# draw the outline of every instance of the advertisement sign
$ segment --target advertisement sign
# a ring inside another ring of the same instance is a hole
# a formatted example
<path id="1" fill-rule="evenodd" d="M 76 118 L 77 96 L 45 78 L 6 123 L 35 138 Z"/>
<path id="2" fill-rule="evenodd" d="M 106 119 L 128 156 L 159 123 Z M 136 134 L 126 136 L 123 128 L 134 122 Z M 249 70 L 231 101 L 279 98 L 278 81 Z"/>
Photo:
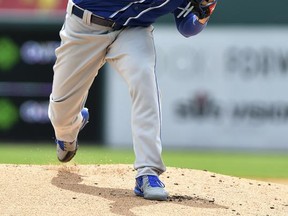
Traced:
<path id="1" fill-rule="evenodd" d="M 211 148 L 288 149 L 288 136 L 287 132 L 288 124 L 288 98 L 286 94 L 288 90 L 288 49 L 287 38 L 288 32 L 287 28 L 249 27 L 220 27 L 208 28 L 198 35 L 190 38 L 185 38 L 180 35 L 175 28 L 158 26 L 154 31 L 157 54 L 157 68 L 158 80 L 161 90 L 163 118 L 162 137 L 163 145 L 168 147 L 183 148 L 189 147 L 202 148 Z M 131 145 L 130 118 L 130 101 L 126 84 L 110 67 L 109 70 L 107 83 L 109 87 L 107 105 L 109 109 L 107 116 L 108 120 L 106 141 L 113 146 L 120 146 Z"/>
<path id="2" fill-rule="evenodd" d="M 48 117 L 48 107 L 49 97 L 52 88 L 53 70 L 53 66 L 56 59 L 55 50 L 60 44 L 59 31 L 61 26 L 57 25 L 53 25 L 48 28 L 41 25 L 30 27 L 28 32 L 26 26 L 19 26 L 1 27 L 0 34 L 0 142 L 11 140 L 23 141 L 30 140 L 48 140 L 53 142 L 54 136 L 54 132 Z M 85 135 L 80 139 L 87 141 L 101 139 L 102 134 L 102 130 L 99 126 L 102 122 L 102 106 L 96 106 L 94 101 L 101 103 L 101 98 L 103 93 L 101 84 L 102 78 L 100 77 L 98 82 L 91 90 L 91 98 L 87 103 L 88 107 L 97 112 L 91 115 L 91 121 L 85 129 Z"/>

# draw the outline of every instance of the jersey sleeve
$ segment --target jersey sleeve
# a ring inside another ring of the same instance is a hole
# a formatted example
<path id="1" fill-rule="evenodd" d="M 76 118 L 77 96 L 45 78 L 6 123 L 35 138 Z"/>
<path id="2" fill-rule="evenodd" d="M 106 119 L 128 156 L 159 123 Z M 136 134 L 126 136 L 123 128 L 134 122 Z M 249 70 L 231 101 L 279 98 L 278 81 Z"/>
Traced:
<path id="1" fill-rule="evenodd" d="M 197 16 L 193 13 L 191 12 L 191 8 L 187 8 L 183 7 L 184 8 L 179 7 L 173 12 L 174 16 L 174 17 L 178 31 L 184 36 L 186 37 L 190 37 L 198 34 L 199 33 L 206 27 L 207 23 L 203 24 L 199 22 Z"/>

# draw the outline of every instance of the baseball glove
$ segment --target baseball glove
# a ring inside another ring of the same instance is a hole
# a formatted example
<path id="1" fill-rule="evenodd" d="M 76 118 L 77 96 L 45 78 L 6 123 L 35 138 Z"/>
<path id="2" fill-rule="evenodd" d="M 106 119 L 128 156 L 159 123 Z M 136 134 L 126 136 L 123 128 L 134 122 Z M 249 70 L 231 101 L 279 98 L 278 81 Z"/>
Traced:
<path id="1" fill-rule="evenodd" d="M 188 0 L 190 1 L 192 6 L 193 6 L 192 12 L 200 19 L 203 19 L 209 17 L 213 12 L 216 6 L 218 0 Z"/>

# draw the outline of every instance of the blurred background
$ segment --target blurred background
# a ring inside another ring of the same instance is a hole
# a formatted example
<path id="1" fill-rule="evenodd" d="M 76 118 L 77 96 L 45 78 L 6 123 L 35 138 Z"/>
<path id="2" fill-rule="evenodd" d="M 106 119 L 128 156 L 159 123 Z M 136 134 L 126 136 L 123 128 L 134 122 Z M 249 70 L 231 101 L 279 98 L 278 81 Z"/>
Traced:
<path id="1" fill-rule="evenodd" d="M 207 28 L 197 36 L 186 39 L 177 32 L 172 15 L 163 16 L 155 26 L 155 40 L 158 57 L 157 73 L 162 94 L 163 122 L 162 134 L 163 146 L 168 149 L 190 149 L 266 150 L 288 152 L 288 98 L 286 92 L 288 88 L 288 22 L 287 3 L 283 0 L 277 2 L 278 7 L 272 7 L 269 0 L 239 1 L 224 1 L 220 0 Z M 59 33 L 65 16 L 66 0 L 0 0 L 0 143 L 15 142 L 19 143 L 52 142 L 54 134 L 47 115 L 48 102 L 51 88 L 55 58 L 54 50 L 60 44 Z M 105 65 L 91 88 L 87 105 L 91 114 L 90 122 L 80 136 L 81 141 L 94 146 L 98 145 L 123 148 L 132 146 L 130 122 L 130 101 L 128 91 L 123 80 L 109 65 Z"/>

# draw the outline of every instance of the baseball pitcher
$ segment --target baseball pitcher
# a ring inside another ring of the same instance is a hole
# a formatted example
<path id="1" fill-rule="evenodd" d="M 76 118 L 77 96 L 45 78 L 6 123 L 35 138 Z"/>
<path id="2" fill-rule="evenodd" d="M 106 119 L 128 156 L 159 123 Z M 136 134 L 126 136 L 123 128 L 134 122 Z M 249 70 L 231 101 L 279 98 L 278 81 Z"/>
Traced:
<path id="1" fill-rule="evenodd" d="M 53 83 L 49 106 L 49 116 L 55 132 L 58 159 L 62 162 L 69 162 L 76 153 L 78 146 L 77 137 L 80 130 L 88 123 L 89 113 L 85 105 L 89 89 L 100 68 L 107 62 L 123 77 L 127 84 L 132 102 L 131 120 L 134 152 L 135 152 L 136 185 L 134 189 L 135 194 L 146 199 L 159 200 L 166 200 L 168 196 L 163 183 L 159 180 L 159 176 L 166 169 L 161 157 L 162 148 L 161 139 L 161 102 L 156 74 L 156 56 L 153 38 L 153 23 L 161 16 L 168 14 L 174 16 L 178 31 L 185 37 L 196 35 L 204 29 L 217 3 L 217 0 L 69 0 L 67 7 L 67 12 L 64 24 L 60 32 L 61 44 L 55 51 L 57 59 L 53 68 L 54 72 Z"/>

